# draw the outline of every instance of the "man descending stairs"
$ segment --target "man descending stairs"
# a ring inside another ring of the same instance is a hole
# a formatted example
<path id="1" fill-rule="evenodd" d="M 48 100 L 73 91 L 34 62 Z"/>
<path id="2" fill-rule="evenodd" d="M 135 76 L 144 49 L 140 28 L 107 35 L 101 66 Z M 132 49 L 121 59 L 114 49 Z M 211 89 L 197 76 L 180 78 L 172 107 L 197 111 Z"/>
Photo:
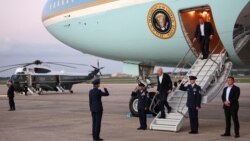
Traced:
<path id="1" fill-rule="evenodd" d="M 206 59 L 202 60 L 198 58 L 192 66 L 188 72 L 185 78 L 183 78 L 182 82 L 184 82 L 188 80 L 188 76 L 192 75 L 197 77 L 196 84 L 198 84 L 201 88 L 203 92 L 202 101 L 202 103 L 206 103 L 210 102 L 218 95 L 220 91 L 223 87 L 226 79 L 230 72 L 232 67 L 232 63 L 230 62 L 225 62 L 226 58 L 226 54 L 224 53 L 220 53 L 222 54 L 212 54 L 210 58 L 211 59 Z M 173 93 L 171 97 L 169 97 L 168 102 L 169 100 L 169 104 L 172 108 L 171 112 L 167 114 L 165 119 L 160 119 L 160 113 L 158 113 L 158 114 L 152 122 L 150 126 L 150 129 L 157 130 L 161 130 L 172 131 L 176 132 L 180 130 L 182 126 L 186 114 L 187 114 L 188 110 L 186 106 L 187 98 L 187 93 L 184 91 L 178 90 L 178 87 Z"/>

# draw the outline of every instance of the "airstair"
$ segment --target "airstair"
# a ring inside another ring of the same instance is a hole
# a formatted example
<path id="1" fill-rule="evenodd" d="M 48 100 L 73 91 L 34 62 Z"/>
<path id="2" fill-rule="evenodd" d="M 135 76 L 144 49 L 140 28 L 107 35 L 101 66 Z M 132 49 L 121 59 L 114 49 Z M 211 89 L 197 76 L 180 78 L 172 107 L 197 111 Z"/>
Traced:
<path id="1" fill-rule="evenodd" d="M 183 79 L 182 82 L 184 82 L 188 80 L 188 76 L 192 75 L 197 76 L 196 84 L 200 85 L 202 90 L 202 103 L 207 103 L 212 101 L 220 92 L 223 88 L 227 77 L 230 73 L 232 67 L 232 63 L 229 61 L 227 61 L 227 56 L 225 51 L 224 50 L 219 54 L 211 54 L 208 59 L 201 60 L 199 56 L 193 65 L 192 65 L 187 74 Z M 150 125 L 150 129 L 155 130 L 161 130 L 177 132 L 181 129 L 184 120 L 188 111 L 188 109 L 186 106 L 187 97 L 187 93 L 184 91 L 182 91 L 177 88 L 168 99 L 169 103 L 169 104 L 172 108 L 171 114 L 166 112 L 166 118 L 164 119 L 160 119 L 160 111 L 158 114 L 154 119 Z"/>
<path id="2" fill-rule="evenodd" d="M 31 86 L 30 87 L 29 85 L 28 90 L 32 95 L 39 95 L 35 92 L 37 91 Z"/>
<path id="3" fill-rule="evenodd" d="M 56 87 L 59 92 L 63 93 L 65 91 L 63 87 L 61 85 L 57 85 Z"/>

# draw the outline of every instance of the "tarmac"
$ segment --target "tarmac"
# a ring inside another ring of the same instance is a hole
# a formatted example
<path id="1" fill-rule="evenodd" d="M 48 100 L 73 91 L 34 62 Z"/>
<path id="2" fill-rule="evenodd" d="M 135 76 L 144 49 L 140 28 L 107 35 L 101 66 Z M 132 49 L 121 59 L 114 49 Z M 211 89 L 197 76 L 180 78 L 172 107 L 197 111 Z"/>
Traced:
<path id="1" fill-rule="evenodd" d="M 88 93 L 92 86 L 88 84 L 82 84 L 73 86 L 74 94 L 50 92 L 40 96 L 29 95 L 27 96 L 16 94 L 15 99 L 16 107 L 16 111 L 8 111 L 8 100 L 6 96 L 7 88 L 5 85 L 0 85 L 0 141 L 92 141 L 91 128 L 92 127 L 91 116 L 89 109 L 89 104 Z M 189 130 L 189 119 L 185 119 L 182 129 L 178 132 L 155 131 L 155 130 L 138 131 L 139 121 L 137 117 L 128 117 L 127 115 L 129 111 L 128 105 L 131 92 L 134 88 L 135 85 L 131 84 L 109 84 L 105 85 L 108 89 L 110 93 L 110 97 L 103 97 L 104 113 L 102 123 L 101 137 L 105 139 L 105 141 L 194 141 L 249 141 L 250 139 L 250 96 L 249 92 L 250 88 L 250 84 L 245 83 L 237 84 L 241 89 L 239 117 L 240 123 L 240 133 L 241 137 L 237 139 L 234 138 L 233 124 L 232 122 L 231 137 L 221 137 L 220 135 L 224 133 L 225 123 L 221 100 L 219 95 L 210 103 L 202 106 L 202 108 L 199 113 L 199 134 L 195 135 L 188 134 Z M 148 128 L 153 118 L 148 118 Z"/>

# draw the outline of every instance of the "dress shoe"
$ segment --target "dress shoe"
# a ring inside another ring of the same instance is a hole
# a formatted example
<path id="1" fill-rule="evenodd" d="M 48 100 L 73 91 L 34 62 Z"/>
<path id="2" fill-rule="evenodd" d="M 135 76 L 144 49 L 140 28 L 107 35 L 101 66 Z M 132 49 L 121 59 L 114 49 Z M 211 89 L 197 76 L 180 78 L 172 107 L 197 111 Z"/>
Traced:
<path id="1" fill-rule="evenodd" d="M 168 112 L 169 114 L 172 110 L 171 106 L 169 109 L 168 107 Z"/>
<path id="2" fill-rule="evenodd" d="M 198 131 L 190 131 L 189 134 L 198 134 Z"/>
<path id="3" fill-rule="evenodd" d="M 239 138 L 241 136 L 239 135 L 235 135 L 235 138 Z"/>
<path id="4" fill-rule="evenodd" d="M 142 130 L 147 130 L 147 126 L 146 128 L 142 128 Z"/>
<path id="5" fill-rule="evenodd" d="M 10 111 L 14 111 L 11 109 L 7 110 Z"/>
<path id="6" fill-rule="evenodd" d="M 148 128 L 143 128 L 139 127 L 141 128 L 137 128 L 137 130 L 146 130 Z"/>
<path id="7" fill-rule="evenodd" d="M 103 141 L 105 139 L 99 138 L 98 141 Z"/>
<path id="8" fill-rule="evenodd" d="M 165 119 L 167 117 L 164 116 L 162 116 L 158 118 L 162 119 Z"/>
<path id="9" fill-rule="evenodd" d="M 225 134 L 220 135 L 223 136 L 232 136 L 229 134 L 223 133 Z"/>

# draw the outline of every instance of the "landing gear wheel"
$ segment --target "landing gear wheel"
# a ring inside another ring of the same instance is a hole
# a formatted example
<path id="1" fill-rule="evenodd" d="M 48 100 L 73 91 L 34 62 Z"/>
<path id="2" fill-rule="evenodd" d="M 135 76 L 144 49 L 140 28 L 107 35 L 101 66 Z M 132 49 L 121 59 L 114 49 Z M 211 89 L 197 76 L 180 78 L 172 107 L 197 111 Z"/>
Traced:
<path id="1" fill-rule="evenodd" d="M 68 91 L 72 94 L 74 93 L 73 90 Z"/>
<path id="2" fill-rule="evenodd" d="M 136 97 L 131 97 L 129 103 L 129 108 L 132 115 L 138 117 L 138 98 Z"/>
<path id="3" fill-rule="evenodd" d="M 41 89 L 39 89 L 38 94 L 41 95 L 43 94 L 43 90 Z"/>

